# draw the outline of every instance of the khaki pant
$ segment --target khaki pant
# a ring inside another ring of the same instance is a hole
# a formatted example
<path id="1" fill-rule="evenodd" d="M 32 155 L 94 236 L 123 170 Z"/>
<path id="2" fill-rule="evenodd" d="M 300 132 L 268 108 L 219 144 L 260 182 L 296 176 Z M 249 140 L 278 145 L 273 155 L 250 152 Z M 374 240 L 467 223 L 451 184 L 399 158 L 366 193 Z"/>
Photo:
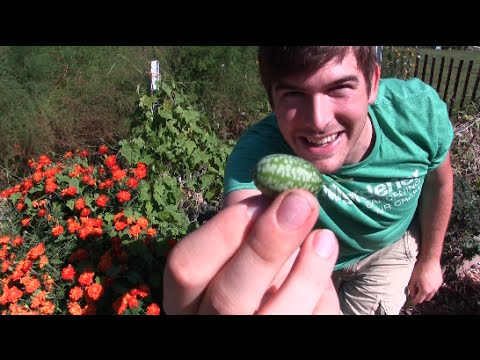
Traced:
<path id="1" fill-rule="evenodd" d="M 419 250 L 419 227 L 414 225 L 405 234 L 402 238 L 384 249 L 380 250 L 361 260 L 333 273 L 332 279 L 339 296 L 342 314 L 375 314 L 398 315 L 407 298 L 407 288 Z"/>

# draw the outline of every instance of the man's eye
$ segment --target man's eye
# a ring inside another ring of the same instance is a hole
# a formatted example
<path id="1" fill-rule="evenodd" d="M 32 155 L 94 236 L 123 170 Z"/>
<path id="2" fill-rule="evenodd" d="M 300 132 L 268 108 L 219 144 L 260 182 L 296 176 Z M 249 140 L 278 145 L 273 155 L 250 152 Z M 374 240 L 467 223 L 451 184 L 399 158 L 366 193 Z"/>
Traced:
<path id="1" fill-rule="evenodd" d="M 297 91 L 289 91 L 284 94 L 284 96 L 288 97 L 292 97 L 301 96 L 302 94 L 301 92 Z"/>

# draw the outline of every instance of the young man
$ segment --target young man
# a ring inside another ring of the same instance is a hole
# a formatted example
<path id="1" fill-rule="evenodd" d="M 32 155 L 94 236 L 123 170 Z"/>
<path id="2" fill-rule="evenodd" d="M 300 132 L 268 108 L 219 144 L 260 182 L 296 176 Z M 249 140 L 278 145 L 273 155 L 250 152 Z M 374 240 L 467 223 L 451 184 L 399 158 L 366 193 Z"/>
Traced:
<path id="1" fill-rule="evenodd" d="M 416 79 L 408 81 L 392 79 L 381 80 L 374 47 L 285 47 L 260 47 L 258 56 L 260 73 L 273 113 L 252 127 L 240 138 L 227 163 L 225 174 L 225 209 L 202 229 L 183 240 L 169 260 L 165 277 L 166 311 L 185 313 L 337 313 L 340 308 L 343 314 L 398 314 L 409 293 L 413 304 L 430 300 L 442 283 L 440 259 L 452 204 L 453 182 L 449 154 L 453 131 L 445 105 L 433 88 Z M 270 204 L 261 195 L 251 179 L 251 171 L 258 160 L 273 152 L 296 155 L 314 164 L 323 175 L 324 186 L 316 196 L 320 207 L 312 205 L 312 196 L 304 191 L 294 190 L 282 194 Z M 339 298 L 333 290 L 330 274 L 338 250 L 338 257 L 332 279 Z M 213 261 L 207 265 L 208 254 Z"/>

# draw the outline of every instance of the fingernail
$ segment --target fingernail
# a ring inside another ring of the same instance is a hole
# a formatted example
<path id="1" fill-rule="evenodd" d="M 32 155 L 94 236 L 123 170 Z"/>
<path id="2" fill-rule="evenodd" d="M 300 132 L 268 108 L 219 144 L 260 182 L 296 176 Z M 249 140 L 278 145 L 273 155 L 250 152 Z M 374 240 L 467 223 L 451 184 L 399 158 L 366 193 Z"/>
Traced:
<path id="1" fill-rule="evenodd" d="M 294 230 L 301 226 L 307 219 L 311 213 L 313 209 L 309 203 L 302 197 L 294 193 L 289 193 L 283 200 L 276 214 L 277 220 L 280 226 L 285 230 Z"/>
<path id="2" fill-rule="evenodd" d="M 321 257 L 327 259 L 332 255 L 335 245 L 336 240 L 332 232 L 324 232 L 318 231 L 314 236 L 313 245 L 314 251 Z"/>

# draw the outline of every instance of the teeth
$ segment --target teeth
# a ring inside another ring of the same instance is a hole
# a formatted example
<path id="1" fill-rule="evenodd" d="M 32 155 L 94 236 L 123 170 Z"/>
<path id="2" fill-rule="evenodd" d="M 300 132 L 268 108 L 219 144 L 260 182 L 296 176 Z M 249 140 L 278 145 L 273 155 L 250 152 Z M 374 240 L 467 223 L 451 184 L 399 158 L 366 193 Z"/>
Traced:
<path id="1" fill-rule="evenodd" d="M 307 138 L 307 141 L 313 144 L 318 145 L 323 145 L 328 143 L 336 139 L 337 135 L 338 134 L 336 134 L 322 138 Z"/>

